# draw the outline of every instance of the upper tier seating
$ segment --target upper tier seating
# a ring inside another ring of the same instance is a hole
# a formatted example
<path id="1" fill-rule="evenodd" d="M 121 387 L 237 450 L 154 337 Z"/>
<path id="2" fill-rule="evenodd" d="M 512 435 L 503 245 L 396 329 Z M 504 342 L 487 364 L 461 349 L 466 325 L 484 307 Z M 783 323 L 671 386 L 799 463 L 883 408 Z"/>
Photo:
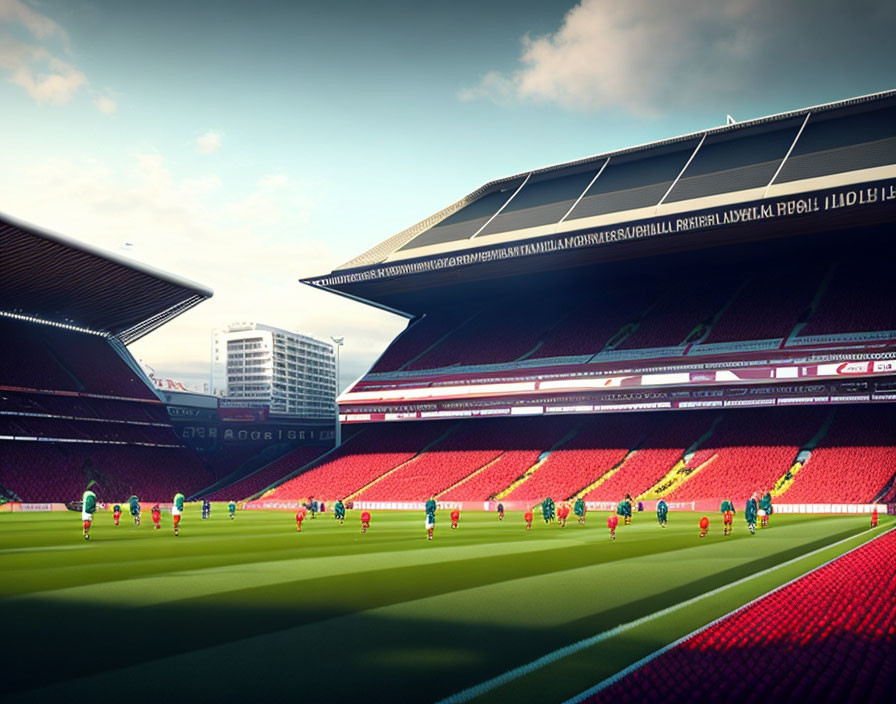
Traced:
<path id="1" fill-rule="evenodd" d="M 615 704 L 621 701 L 714 701 L 721 696 L 731 702 L 754 701 L 761 690 L 761 700 L 773 702 L 821 701 L 838 702 L 892 702 L 896 670 L 896 548 L 896 531 L 891 531 L 749 605 L 691 637 L 584 700 L 588 704 Z"/>
<path id="2" fill-rule="evenodd" d="M 133 371 L 105 338 L 91 334 L 77 332 L 53 326 L 32 323 L 0 316 L 0 338 L 15 342 L 5 347 L 0 364 L 0 384 L 34 389 L 78 391 L 131 398 L 156 399 L 155 395 L 140 375 Z"/>

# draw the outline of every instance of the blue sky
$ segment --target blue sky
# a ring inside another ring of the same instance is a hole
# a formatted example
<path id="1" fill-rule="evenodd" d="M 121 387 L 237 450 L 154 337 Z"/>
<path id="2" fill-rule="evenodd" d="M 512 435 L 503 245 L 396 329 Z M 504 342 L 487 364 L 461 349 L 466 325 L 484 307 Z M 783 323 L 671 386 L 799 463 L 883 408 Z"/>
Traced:
<path id="1" fill-rule="evenodd" d="M 0 211 L 110 249 L 127 248 L 135 258 L 210 285 L 217 297 L 133 346 L 132 351 L 163 375 L 196 383 L 206 378 L 210 328 L 235 320 L 254 320 L 327 337 L 345 335 L 343 382 L 361 374 L 405 323 L 389 315 L 300 286 L 298 277 L 323 273 L 494 178 L 532 168 L 721 124 L 727 114 L 743 119 L 891 88 L 896 57 L 889 34 L 896 18 L 893 2 L 777 0 L 584 0 L 580 2 L 457 2 L 428 6 L 413 2 L 152 2 L 0 0 L 0 144 L 5 160 L 0 176 Z"/>

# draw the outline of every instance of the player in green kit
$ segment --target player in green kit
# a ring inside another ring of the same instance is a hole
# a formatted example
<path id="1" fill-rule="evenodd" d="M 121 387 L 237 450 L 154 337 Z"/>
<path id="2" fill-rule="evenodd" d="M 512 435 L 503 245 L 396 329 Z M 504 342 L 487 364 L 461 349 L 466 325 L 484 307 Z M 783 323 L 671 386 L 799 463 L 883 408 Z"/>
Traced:
<path id="1" fill-rule="evenodd" d="M 93 515 L 96 511 L 97 499 L 95 493 L 87 489 L 82 496 L 82 516 L 84 536 L 84 540 L 89 540 L 89 532 L 93 519 Z"/>
<path id="2" fill-rule="evenodd" d="M 656 509 L 657 517 L 660 527 L 665 528 L 667 523 L 668 507 L 667 503 L 661 498 L 656 505 Z"/>
<path id="3" fill-rule="evenodd" d="M 578 523 L 583 526 L 585 523 L 586 508 L 584 499 L 582 497 L 578 497 L 574 505 L 574 512 L 578 518 Z"/>
<path id="4" fill-rule="evenodd" d="M 745 510 L 745 518 L 751 534 L 755 534 L 758 509 L 757 508 L 757 503 L 755 498 L 750 498 L 747 502 Z"/>
<path id="5" fill-rule="evenodd" d="M 231 500 L 228 505 L 228 509 L 230 514 L 230 519 L 233 520 L 235 516 L 236 506 L 235 501 Z"/>
<path id="6" fill-rule="evenodd" d="M 771 493 L 766 492 L 759 501 L 758 506 L 758 514 L 760 518 L 760 527 L 768 527 L 769 523 L 769 518 L 773 511 Z"/>
<path id="7" fill-rule="evenodd" d="M 128 500 L 129 504 L 129 509 L 132 516 L 134 520 L 134 524 L 139 527 L 140 523 L 140 506 L 139 499 L 136 495 L 132 495 Z"/>
<path id="8" fill-rule="evenodd" d="M 340 522 L 340 524 L 344 524 L 345 514 L 346 510 L 344 504 L 341 499 L 338 499 L 334 506 L 334 518 Z"/>
<path id="9" fill-rule="evenodd" d="M 426 503 L 425 508 L 426 517 L 425 522 L 428 540 L 432 540 L 434 531 L 435 516 L 437 505 L 433 494 Z"/>
<path id="10" fill-rule="evenodd" d="M 183 512 L 185 498 L 182 493 L 177 493 L 174 498 L 172 508 L 172 513 L 175 537 L 179 535 L 179 524 L 182 512 Z"/>

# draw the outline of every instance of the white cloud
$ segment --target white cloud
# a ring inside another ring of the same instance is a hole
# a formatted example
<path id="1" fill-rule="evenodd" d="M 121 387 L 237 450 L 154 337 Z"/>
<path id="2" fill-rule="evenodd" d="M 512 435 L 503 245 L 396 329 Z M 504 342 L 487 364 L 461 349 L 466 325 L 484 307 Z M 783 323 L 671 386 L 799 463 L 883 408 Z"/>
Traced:
<path id="1" fill-rule="evenodd" d="M 194 149 L 196 153 L 204 155 L 210 154 L 216 151 L 221 147 L 222 141 L 222 133 L 214 131 L 209 131 L 195 139 Z"/>
<path id="2" fill-rule="evenodd" d="M 895 4 L 863 0 L 847 3 L 830 0 L 792 0 L 782 3 L 777 0 L 626 0 L 582 0 L 567 13 L 557 31 L 539 37 L 523 36 L 518 68 L 508 73 L 489 71 L 473 86 L 459 90 L 458 98 L 465 100 L 487 97 L 500 102 L 515 99 L 552 103 L 572 110 L 600 110 L 619 107 L 633 114 L 650 115 L 667 108 L 710 102 L 776 86 L 794 87 L 796 79 L 820 81 L 826 66 L 841 70 L 843 60 L 873 65 L 888 57 L 891 65 L 894 57 L 890 32 L 896 16 Z"/>
<path id="3" fill-rule="evenodd" d="M 42 47 L 23 43 L 7 37 L 3 39 L 0 49 L 0 68 L 7 73 L 11 82 L 25 89 L 34 100 L 39 103 L 60 104 L 69 102 L 76 92 L 88 83 L 86 76 L 73 65 L 52 55 Z"/>
<path id="4" fill-rule="evenodd" d="M 96 107 L 102 114 L 109 115 L 114 114 L 117 110 L 117 102 L 113 99 L 107 96 L 101 95 L 96 95 L 94 98 L 94 103 Z"/>
<path id="5" fill-rule="evenodd" d="M 70 40 L 66 30 L 50 18 L 39 13 L 19 0 L 0 0 L 0 71 L 4 72 L 11 83 L 21 87 L 39 104 L 66 104 L 89 82 L 84 72 L 68 60 L 61 58 L 48 43 L 55 43 L 57 49 L 61 48 L 64 56 L 70 54 Z M 94 93 L 94 104 L 101 113 L 109 115 L 117 111 L 117 102 L 110 97 Z M 14 35 L 23 33 L 31 36 L 31 41 L 24 41 Z"/>
<path id="6" fill-rule="evenodd" d="M 133 345 L 133 351 L 165 377 L 202 382 L 202 370 L 208 368 L 211 329 L 236 320 L 253 320 L 326 338 L 343 334 L 347 340 L 342 352 L 342 381 L 356 377 L 369 366 L 405 324 L 402 319 L 300 284 L 299 277 L 330 271 L 344 259 L 344 253 L 335 253 L 325 240 L 310 237 L 304 232 L 316 198 L 307 185 L 282 172 L 261 176 L 246 192 L 233 192 L 215 175 L 182 178 L 174 174 L 160 152 L 133 153 L 124 168 L 93 160 L 71 161 L 58 158 L 30 164 L 23 173 L 0 175 L 0 210 L 24 220 L 135 258 L 146 263 L 202 283 L 214 289 L 216 296 Z"/>

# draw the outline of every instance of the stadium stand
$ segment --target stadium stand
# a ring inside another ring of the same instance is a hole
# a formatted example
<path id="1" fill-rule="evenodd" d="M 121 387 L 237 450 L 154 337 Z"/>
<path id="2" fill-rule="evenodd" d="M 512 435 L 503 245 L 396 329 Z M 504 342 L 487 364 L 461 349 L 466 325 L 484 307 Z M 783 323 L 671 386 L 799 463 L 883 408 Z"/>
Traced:
<path id="1" fill-rule="evenodd" d="M 811 439 L 822 425 L 827 411 L 819 408 L 774 408 L 756 412 L 754 408 L 721 413 L 721 421 L 710 438 L 700 446 L 700 464 L 709 461 L 699 472 L 695 472 L 684 482 L 663 497 L 668 500 L 683 501 L 729 498 L 737 502 L 750 496 L 757 491 L 761 493 L 771 490 L 775 483 L 793 464 L 801 447 Z"/>
<path id="2" fill-rule="evenodd" d="M 752 603 L 691 636 L 605 688 L 577 701 L 598 704 L 621 701 L 707 701 L 717 698 L 722 691 L 727 701 L 750 701 L 761 691 L 761 698 L 770 701 L 890 702 L 896 677 L 896 557 L 896 531 L 891 531 Z"/>
<path id="3" fill-rule="evenodd" d="M 87 485 L 93 481 L 92 487 L 101 501 L 123 501 L 134 492 L 144 501 L 170 501 L 175 492 L 191 493 L 211 484 L 212 475 L 194 453 L 184 447 L 167 447 L 49 442 L 0 441 L 0 485 L 15 492 L 23 501 L 40 502 L 65 502 L 79 498 Z"/>
<path id="4" fill-rule="evenodd" d="M 315 460 L 330 448 L 323 446 L 303 446 L 295 449 L 276 460 L 212 493 L 200 497 L 212 501 L 241 500 L 252 496 L 272 485 L 278 480 Z"/>
<path id="5" fill-rule="evenodd" d="M 894 444 L 894 428 L 896 424 L 896 409 L 890 407 L 844 406 L 838 408 L 831 427 L 797 474 L 792 485 L 782 496 L 781 500 L 789 503 L 870 502 L 877 498 L 896 472 L 896 448 Z"/>
<path id="6" fill-rule="evenodd" d="M 555 500 L 566 500 L 584 489 L 623 461 L 628 453 L 652 428 L 657 422 L 657 415 L 645 415 L 633 423 L 631 417 L 615 415 L 595 416 L 581 421 L 578 431 L 570 440 L 551 452 L 543 464 L 504 498 L 515 501 L 537 502 L 549 496 Z"/>
<path id="7" fill-rule="evenodd" d="M 403 424 L 391 424 L 373 425 L 364 429 L 322 460 L 320 464 L 299 475 L 284 482 L 265 495 L 265 499 L 296 501 L 314 496 L 327 499 L 346 498 L 400 465 L 413 459 L 431 443 L 449 431 L 453 425 L 442 422 L 426 422 L 408 428 Z"/>
<path id="8" fill-rule="evenodd" d="M 670 414 L 658 421 L 658 427 L 627 459 L 616 473 L 583 496 L 590 501 L 618 501 L 627 494 L 636 498 L 658 483 L 683 457 L 687 449 L 709 429 L 715 415 L 701 411 L 684 414 Z"/>
<path id="9" fill-rule="evenodd" d="M 496 459 L 436 497 L 442 501 L 484 501 L 492 498 L 502 490 L 507 488 L 537 462 L 540 455 L 564 439 L 576 425 L 577 419 L 565 417 L 547 418 L 524 418 L 517 420 L 489 420 L 485 429 L 491 445 L 503 449 Z"/>

